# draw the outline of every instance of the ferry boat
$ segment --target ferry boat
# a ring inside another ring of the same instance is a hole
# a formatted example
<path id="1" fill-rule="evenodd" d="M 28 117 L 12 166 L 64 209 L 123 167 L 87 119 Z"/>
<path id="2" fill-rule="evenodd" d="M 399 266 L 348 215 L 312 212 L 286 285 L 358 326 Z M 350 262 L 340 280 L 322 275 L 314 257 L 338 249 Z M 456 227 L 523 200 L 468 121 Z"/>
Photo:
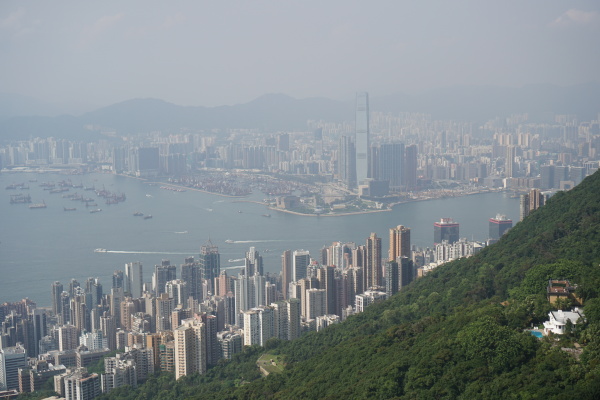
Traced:
<path id="1" fill-rule="evenodd" d="M 95 252 L 107 252 L 107 249 L 102 248 L 98 248 L 93 251 Z"/>
<path id="2" fill-rule="evenodd" d="M 45 208 L 47 207 L 44 201 L 41 202 L 43 203 L 32 204 L 28 207 L 31 209 Z"/>
<path id="3" fill-rule="evenodd" d="M 232 240 L 230 239 L 226 239 L 228 240 L 225 240 L 225 243 L 231 244 L 236 243 Z"/>

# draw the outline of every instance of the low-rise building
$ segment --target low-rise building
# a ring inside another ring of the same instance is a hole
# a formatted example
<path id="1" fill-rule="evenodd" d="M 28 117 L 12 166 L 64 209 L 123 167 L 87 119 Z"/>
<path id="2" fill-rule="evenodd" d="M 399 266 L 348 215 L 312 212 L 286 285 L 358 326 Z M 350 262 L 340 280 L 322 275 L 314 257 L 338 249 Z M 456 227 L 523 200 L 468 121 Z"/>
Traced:
<path id="1" fill-rule="evenodd" d="M 580 319 L 584 319 L 584 315 L 582 310 L 576 308 L 571 311 L 564 311 L 560 310 L 556 311 L 551 311 L 549 314 L 549 321 L 544 322 L 544 334 L 546 335 L 551 332 L 555 334 L 564 334 L 566 326 L 569 320 L 573 326 L 577 325 L 577 324 Z"/>
<path id="2" fill-rule="evenodd" d="M 548 283 L 547 290 L 547 298 L 550 303 L 554 304 L 561 299 L 567 299 L 571 301 L 573 305 L 583 305 L 581 300 L 576 294 L 577 285 L 571 285 L 570 281 L 566 280 L 554 280 L 550 279 Z"/>

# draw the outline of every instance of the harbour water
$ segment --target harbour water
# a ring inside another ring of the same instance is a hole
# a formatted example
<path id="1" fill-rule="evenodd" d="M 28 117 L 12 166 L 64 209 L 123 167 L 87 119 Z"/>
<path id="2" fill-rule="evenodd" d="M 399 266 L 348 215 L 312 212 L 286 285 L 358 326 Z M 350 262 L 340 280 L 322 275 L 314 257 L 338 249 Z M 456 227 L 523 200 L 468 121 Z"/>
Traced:
<path id="1" fill-rule="evenodd" d="M 58 280 L 66 286 L 72 277 L 83 283 L 87 277 L 99 277 L 106 291 L 110 289 L 112 273 L 116 270 L 123 270 L 126 262 L 140 261 L 143 265 L 144 281 L 150 282 L 154 265 L 166 259 L 179 266 L 185 257 L 198 255 L 200 246 L 210 239 L 219 249 L 222 267 L 235 273 L 249 247 L 254 246 L 263 255 L 265 272 L 279 272 L 281 263 L 280 256 L 284 250 L 306 249 L 316 258 L 320 249 L 334 241 L 363 243 L 372 231 L 381 237 L 383 254 L 387 253 L 389 228 L 402 224 L 411 228 L 411 243 L 421 247 L 431 246 L 433 241 L 433 223 L 442 218 L 452 218 L 460 224 L 460 237 L 482 241 L 488 238 L 488 219 L 500 213 L 518 222 L 519 212 L 518 200 L 504 193 L 490 193 L 401 204 L 391 211 L 338 217 L 316 217 L 300 216 L 268 210 L 263 205 L 191 190 L 176 192 L 132 178 L 107 174 L 76 175 L 20 173 L 1 173 L 0 178 L 0 241 L 0 303 L 29 297 L 40 306 L 50 306 L 51 283 Z M 39 185 L 44 182 L 57 182 L 68 179 L 74 184 L 126 194 L 126 201 L 109 205 L 92 191 L 86 191 L 82 188 L 72 188 L 67 192 L 51 194 Z M 76 192 L 95 199 L 97 206 L 86 207 L 84 203 L 63 197 Z M 10 204 L 10 196 L 20 192 L 31 195 L 32 204 Z M 14 183 L 25 183 L 30 189 L 4 189 Z M 266 195 L 254 193 L 249 197 L 240 200 L 262 200 Z M 47 208 L 29 208 L 29 205 L 43 202 Z M 136 212 L 153 216 L 147 219 L 132 215 Z M 77 208 L 66 213 L 65 208 Z M 103 248 L 107 252 L 94 252 Z M 103 211 L 90 213 L 91 209 Z"/>

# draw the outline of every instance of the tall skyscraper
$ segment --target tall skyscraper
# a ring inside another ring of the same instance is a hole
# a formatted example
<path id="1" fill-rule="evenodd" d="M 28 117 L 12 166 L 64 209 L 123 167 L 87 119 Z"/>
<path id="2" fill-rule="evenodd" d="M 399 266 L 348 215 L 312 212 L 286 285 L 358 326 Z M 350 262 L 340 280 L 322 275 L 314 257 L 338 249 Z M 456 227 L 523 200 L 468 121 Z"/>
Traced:
<path id="1" fill-rule="evenodd" d="M 356 177 L 358 184 L 362 184 L 369 176 L 369 149 L 370 145 L 369 118 L 369 109 L 368 92 L 359 92 L 356 97 L 355 133 L 356 165 Z"/>
<path id="2" fill-rule="evenodd" d="M 300 300 L 296 299 L 290 299 L 286 303 L 287 307 L 288 327 L 288 340 L 292 340 L 298 338 L 301 334 L 301 313 Z"/>
<path id="3" fill-rule="evenodd" d="M 212 293 L 214 293 L 213 287 L 214 283 L 214 279 L 218 277 L 220 273 L 220 255 L 217 246 L 213 245 L 210 239 L 201 247 L 199 258 L 199 262 L 202 278 L 207 281 L 207 286 Z"/>
<path id="4" fill-rule="evenodd" d="M 206 335 L 205 347 L 206 355 L 206 362 L 208 366 L 216 365 L 220 357 L 219 350 L 219 345 L 217 339 L 217 316 L 204 313 L 201 317 L 202 321 L 205 325 Z"/>
<path id="5" fill-rule="evenodd" d="M 205 324 L 196 319 L 187 319 L 183 321 L 181 326 L 174 330 L 175 350 L 175 376 L 177 380 L 182 376 L 189 375 L 195 373 L 204 374 L 206 371 L 206 363 L 207 359 L 206 348 L 206 331 Z"/>
<path id="6" fill-rule="evenodd" d="M 274 322 L 273 308 L 266 306 L 257 307 L 259 311 L 260 331 L 260 345 L 265 346 L 266 342 L 274 336 Z"/>
<path id="7" fill-rule="evenodd" d="M 411 257 L 410 229 L 399 224 L 396 228 L 390 228 L 390 235 L 389 260 L 394 261 L 401 256 L 407 257 Z"/>
<path id="8" fill-rule="evenodd" d="M 270 305 L 273 311 L 273 336 L 279 339 L 284 340 L 288 340 L 288 322 L 287 305 L 285 301 L 279 301 L 281 302 L 276 302 Z"/>
<path id="9" fill-rule="evenodd" d="M 339 141 L 338 158 L 338 177 L 342 184 L 344 184 L 348 189 L 352 189 L 356 187 L 356 153 L 354 141 L 350 136 L 341 136 Z"/>
<path id="10" fill-rule="evenodd" d="M 107 312 L 103 312 L 105 313 L 100 317 L 100 328 L 104 335 L 107 339 L 107 345 L 112 351 L 116 350 L 116 325 L 115 318 Z"/>
<path id="11" fill-rule="evenodd" d="M 377 159 L 372 161 L 372 177 L 377 180 L 388 181 L 391 189 L 397 190 L 403 185 L 404 181 L 403 177 L 405 148 L 403 143 L 388 143 L 386 144 L 381 144 L 376 150 Z"/>
<path id="12" fill-rule="evenodd" d="M 112 288 L 124 288 L 124 275 L 123 271 L 119 270 L 115 270 L 113 274 L 112 279 Z"/>
<path id="13" fill-rule="evenodd" d="M 185 263 L 181 265 L 181 279 L 187 283 L 188 293 L 193 299 L 200 301 L 203 299 L 202 288 L 202 280 L 199 263 L 195 262 L 193 257 L 189 257 L 185 259 Z"/>
<path id="14" fill-rule="evenodd" d="M 540 174 L 541 182 L 540 184 L 542 189 L 551 189 L 554 185 L 555 179 L 554 174 L 555 176 L 555 165 L 544 165 L 540 167 Z"/>
<path id="15" fill-rule="evenodd" d="M 556 189 L 560 189 L 561 187 L 561 183 L 568 180 L 569 167 L 567 166 L 557 166 L 559 165 L 555 166 L 554 171 L 553 182 L 552 187 Z"/>
<path id="16" fill-rule="evenodd" d="M 167 293 L 163 293 L 156 297 L 156 331 L 159 332 L 167 331 L 171 329 L 171 315 L 174 308 L 175 308 L 173 299 L 169 297 Z"/>
<path id="17" fill-rule="evenodd" d="M 59 351 L 64 351 L 74 349 L 79 345 L 79 334 L 78 329 L 74 326 L 69 324 L 67 325 L 63 325 L 59 327 L 55 328 L 57 332 L 58 340 L 58 347 Z"/>
<path id="18" fill-rule="evenodd" d="M 159 173 L 160 163 L 159 148 L 155 147 L 150 148 L 140 148 L 136 149 L 134 161 L 134 172 L 137 176 L 142 177 L 155 176 Z"/>
<path id="19" fill-rule="evenodd" d="M 249 277 L 242 273 L 241 272 L 234 281 L 235 296 L 236 324 L 240 326 L 243 321 L 243 317 L 242 312 L 260 306 L 265 305 L 265 288 L 266 280 L 264 276 L 255 274 L 255 275 Z"/>
<path id="20" fill-rule="evenodd" d="M 115 318 L 115 322 L 117 325 L 117 327 L 120 327 L 120 305 L 124 297 L 123 288 L 112 288 L 111 291 L 109 307 L 110 307 L 110 314 Z"/>
<path id="21" fill-rule="evenodd" d="M 80 286 L 79 282 L 75 279 L 71 279 L 70 283 L 69 284 L 69 296 L 72 297 L 75 295 L 76 289 L 80 287 Z"/>
<path id="22" fill-rule="evenodd" d="M 545 204 L 546 197 L 545 196 L 539 189 L 532 189 L 529 193 L 529 213 L 535 210 L 536 210 Z"/>
<path id="23" fill-rule="evenodd" d="M 258 252 L 254 247 L 250 247 L 249 251 L 247 252 L 245 258 L 245 274 L 249 277 L 255 274 L 263 275 L 263 261 L 262 256 L 260 256 Z"/>
<path id="24" fill-rule="evenodd" d="M 443 240 L 447 240 L 451 244 L 459 240 L 459 224 L 455 222 L 450 218 L 443 218 L 438 222 L 434 222 L 434 244 L 441 244 Z"/>
<path id="25" fill-rule="evenodd" d="M 101 284 L 99 278 L 88 278 L 86 281 L 86 295 L 87 293 L 86 304 L 89 299 L 89 308 L 92 309 L 101 303 L 103 296 L 103 289 Z"/>
<path id="26" fill-rule="evenodd" d="M 165 293 L 165 288 L 166 282 L 177 279 L 176 265 L 170 265 L 170 260 L 162 260 L 161 265 L 155 265 L 155 270 L 152 279 L 152 288 L 157 298 L 160 294 Z"/>
<path id="27" fill-rule="evenodd" d="M 249 346 L 253 345 L 260 344 L 260 324 L 259 313 L 258 309 L 254 308 L 243 312 L 244 340 L 244 345 Z"/>
<path id="28" fill-rule="evenodd" d="M 141 262 L 133 262 L 125 264 L 125 280 L 126 284 L 125 291 L 131 294 L 131 297 L 136 298 L 141 298 L 143 291 L 143 270 Z"/>
<path id="29" fill-rule="evenodd" d="M 282 292 L 284 300 L 289 298 L 288 291 L 289 287 L 289 283 L 292 282 L 292 254 L 291 250 L 285 250 L 281 256 L 282 276 Z"/>
<path id="30" fill-rule="evenodd" d="M 26 341 L 28 356 L 31 357 L 37 357 L 39 353 L 39 343 L 47 334 L 47 317 L 45 309 L 30 309 L 28 317 L 31 324 L 31 331 L 28 335 Z"/>
<path id="31" fill-rule="evenodd" d="M 63 286 L 60 282 L 56 281 L 52 284 L 52 310 L 54 315 L 58 316 L 62 311 L 61 295 L 63 291 Z"/>
<path id="32" fill-rule="evenodd" d="M 507 178 L 514 177 L 515 173 L 514 169 L 515 165 L 516 147 L 512 145 L 510 145 L 506 147 L 505 167 L 505 175 Z"/>
<path id="33" fill-rule="evenodd" d="M 398 267 L 398 279 L 399 281 L 398 286 L 398 290 L 402 290 L 403 287 L 407 285 L 414 280 L 414 270 L 413 263 L 411 259 L 407 257 L 400 257 L 397 259 Z"/>
<path id="34" fill-rule="evenodd" d="M 398 263 L 394 260 L 390 260 L 385 263 L 386 287 L 386 293 L 388 297 L 389 297 L 397 293 L 399 289 L 398 267 Z"/>
<path id="35" fill-rule="evenodd" d="M 529 194 L 521 194 L 520 197 L 520 204 L 519 202 L 520 208 L 520 218 L 519 220 L 521 221 L 526 217 L 529 215 Z"/>
<path id="36" fill-rule="evenodd" d="M 403 182 L 407 190 L 414 190 L 417 186 L 417 174 L 418 160 L 417 156 L 418 150 L 417 145 L 410 145 L 405 148 L 404 167 L 404 177 Z"/>
<path id="37" fill-rule="evenodd" d="M 337 305 L 338 293 L 335 276 L 335 272 L 336 268 L 333 266 L 323 266 L 319 268 L 318 273 L 319 288 L 324 289 L 326 293 L 325 302 L 325 308 L 326 306 L 325 314 L 337 314 L 338 309 L 339 307 Z"/>
<path id="38" fill-rule="evenodd" d="M 307 267 L 310 263 L 310 256 L 309 251 L 301 250 L 294 250 L 292 257 L 292 281 L 299 281 L 307 276 Z"/>
<path id="39" fill-rule="evenodd" d="M 494 218 L 489 218 L 489 238 L 497 240 L 507 231 L 511 228 L 513 224 L 511 220 L 507 218 L 503 215 L 499 214 Z"/>
<path id="40" fill-rule="evenodd" d="M 227 271 L 223 270 L 217 279 L 217 283 L 215 288 L 216 290 L 216 295 L 219 296 L 223 297 L 227 295 L 232 289 L 231 278 L 228 276 Z"/>
<path id="41" fill-rule="evenodd" d="M 375 233 L 371 233 L 371 235 L 367 238 L 365 247 L 366 251 L 366 265 L 364 269 L 366 274 L 366 288 L 379 287 L 382 282 L 382 272 L 381 245 L 381 238 L 378 238 Z"/>
<path id="42" fill-rule="evenodd" d="M 169 297 L 173 299 L 174 305 L 176 307 L 180 305 L 185 308 L 186 308 L 188 298 L 189 294 L 188 291 L 187 282 L 180 279 L 176 279 L 166 283 L 166 292 Z"/>
<path id="43" fill-rule="evenodd" d="M 70 310 L 71 314 L 70 319 L 71 323 L 77 328 L 79 333 L 83 330 L 89 330 L 89 311 L 86 306 L 85 301 L 85 293 L 81 289 L 81 293 L 77 294 L 71 299 L 70 306 Z"/>
<path id="44" fill-rule="evenodd" d="M 305 294 L 306 296 L 306 314 L 305 316 L 306 320 L 315 319 L 319 316 L 325 315 L 327 313 L 326 308 L 326 289 L 308 289 Z"/>
<path id="45" fill-rule="evenodd" d="M 274 336 L 274 315 L 272 307 L 263 306 L 261 307 L 257 307 L 243 312 L 244 326 L 244 345 L 253 345 L 257 344 L 263 346 L 265 345 L 266 341 Z"/>
<path id="46" fill-rule="evenodd" d="M 522 220 L 526 217 L 533 211 L 537 209 L 545 204 L 545 197 L 539 189 L 531 189 L 528 193 L 520 196 L 520 220 Z"/>

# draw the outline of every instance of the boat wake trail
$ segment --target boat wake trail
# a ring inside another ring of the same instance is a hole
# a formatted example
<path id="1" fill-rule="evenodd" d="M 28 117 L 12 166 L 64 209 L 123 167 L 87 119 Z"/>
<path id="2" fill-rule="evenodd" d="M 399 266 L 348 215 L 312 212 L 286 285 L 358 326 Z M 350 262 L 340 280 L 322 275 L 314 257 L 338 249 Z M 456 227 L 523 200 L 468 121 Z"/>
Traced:
<path id="1" fill-rule="evenodd" d="M 278 242 L 282 242 L 285 240 L 227 240 L 226 243 L 237 243 L 241 244 L 246 243 L 259 243 Z"/>
<path id="2" fill-rule="evenodd" d="M 112 250 L 105 250 L 107 251 L 102 251 L 103 253 L 124 254 L 157 254 L 178 255 L 184 255 L 195 254 L 196 251 L 184 252 L 172 252 L 150 251 L 132 251 Z"/>

